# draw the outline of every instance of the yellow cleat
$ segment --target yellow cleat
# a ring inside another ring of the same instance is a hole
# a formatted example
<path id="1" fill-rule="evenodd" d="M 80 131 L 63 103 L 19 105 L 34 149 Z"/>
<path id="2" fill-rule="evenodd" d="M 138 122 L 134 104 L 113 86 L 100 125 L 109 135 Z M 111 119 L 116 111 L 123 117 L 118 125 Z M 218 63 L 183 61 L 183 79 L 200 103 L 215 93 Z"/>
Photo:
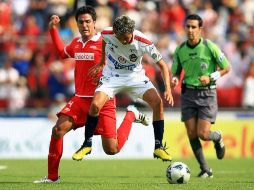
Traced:
<path id="1" fill-rule="evenodd" d="M 165 147 L 162 147 L 155 149 L 153 154 L 154 158 L 159 158 L 163 160 L 164 161 L 172 161 L 172 156 L 165 150 L 168 149 L 164 146 Z"/>
<path id="2" fill-rule="evenodd" d="M 81 161 L 83 158 L 85 156 L 91 153 L 92 149 L 91 147 L 83 147 L 83 146 L 73 154 L 72 159 L 77 161 Z"/>

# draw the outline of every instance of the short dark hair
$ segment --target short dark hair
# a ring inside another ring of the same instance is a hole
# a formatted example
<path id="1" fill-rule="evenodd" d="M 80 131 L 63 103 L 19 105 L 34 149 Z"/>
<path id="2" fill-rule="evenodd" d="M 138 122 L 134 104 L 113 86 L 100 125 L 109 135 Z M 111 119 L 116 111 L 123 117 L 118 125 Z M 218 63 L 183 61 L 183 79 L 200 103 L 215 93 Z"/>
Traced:
<path id="1" fill-rule="evenodd" d="M 133 33 L 135 25 L 135 21 L 129 18 L 128 16 L 124 15 L 122 16 L 120 16 L 115 19 L 113 23 L 113 32 L 117 35 L 121 35 L 127 33 Z"/>
<path id="2" fill-rule="evenodd" d="M 202 27 L 203 25 L 203 21 L 201 17 L 199 15 L 195 14 L 191 14 L 187 16 L 185 20 L 185 24 L 187 21 L 188 20 L 198 20 L 199 24 L 199 27 Z"/>
<path id="3" fill-rule="evenodd" d="M 83 14 L 87 14 L 91 15 L 91 16 L 94 22 L 95 20 L 96 22 L 96 17 L 97 17 L 95 9 L 91 6 L 87 5 L 89 6 L 83 6 L 79 8 L 78 9 L 76 12 L 75 17 L 76 21 L 78 21 L 78 17 Z"/>

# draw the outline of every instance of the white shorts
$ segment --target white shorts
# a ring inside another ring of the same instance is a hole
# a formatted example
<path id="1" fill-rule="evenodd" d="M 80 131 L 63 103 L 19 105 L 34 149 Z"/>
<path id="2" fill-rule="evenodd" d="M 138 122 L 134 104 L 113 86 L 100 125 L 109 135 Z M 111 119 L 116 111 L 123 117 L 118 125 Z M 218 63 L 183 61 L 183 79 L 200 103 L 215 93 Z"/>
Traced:
<path id="1" fill-rule="evenodd" d="M 148 90 L 153 88 L 155 89 L 154 85 L 152 83 L 147 76 L 128 77 L 124 76 L 125 77 L 117 76 L 109 77 L 105 76 L 101 76 L 99 84 L 95 91 L 95 92 L 99 91 L 103 92 L 109 96 L 111 98 L 113 98 L 117 93 L 122 92 L 126 92 L 130 95 L 132 99 L 137 100 L 135 99 L 139 98 L 143 99 L 143 94 Z"/>

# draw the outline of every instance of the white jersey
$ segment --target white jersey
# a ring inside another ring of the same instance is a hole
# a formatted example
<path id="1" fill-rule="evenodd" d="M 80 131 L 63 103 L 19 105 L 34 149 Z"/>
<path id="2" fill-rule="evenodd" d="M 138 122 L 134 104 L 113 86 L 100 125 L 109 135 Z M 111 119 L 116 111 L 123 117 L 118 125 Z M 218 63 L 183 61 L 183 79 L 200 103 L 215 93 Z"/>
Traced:
<path id="1" fill-rule="evenodd" d="M 155 63 L 162 59 L 162 57 L 153 43 L 140 31 L 134 30 L 133 34 L 133 38 L 131 43 L 126 45 L 122 44 L 114 35 L 112 27 L 110 27 L 101 32 L 104 41 L 106 42 L 105 52 L 106 58 L 106 65 L 103 70 L 103 76 L 123 76 L 140 75 L 144 75 L 145 73 L 141 63 L 142 58 L 144 54 L 148 54 L 154 61 Z"/>

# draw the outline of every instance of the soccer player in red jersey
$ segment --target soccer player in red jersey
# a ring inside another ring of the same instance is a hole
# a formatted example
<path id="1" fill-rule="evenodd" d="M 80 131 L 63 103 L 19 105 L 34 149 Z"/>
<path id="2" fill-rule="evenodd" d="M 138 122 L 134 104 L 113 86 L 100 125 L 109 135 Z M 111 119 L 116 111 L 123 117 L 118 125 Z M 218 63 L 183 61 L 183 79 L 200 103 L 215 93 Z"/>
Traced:
<path id="1" fill-rule="evenodd" d="M 34 181 L 34 183 L 59 183 L 60 181 L 58 174 L 59 163 L 63 152 L 63 136 L 71 130 L 74 130 L 85 125 L 87 121 L 94 123 L 95 118 L 87 116 L 96 86 L 93 79 L 88 76 L 89 69 L 101 61 L 102 45 L 102 38 L 100 34 L 95 32 L 96 13 L 93 7 L 87 6 L 82 6 L 77 11 L 75 17 L 81 37 L 76 37 L 69 45 L 65 46 L 59 36 L 57 26 L 60 21 L 59 17 L 55 15 L 52 16 L 49 25 L 50 34 L 58 52 L 62 59 L 69 58 L 74 58 L 76 62 L 75 65 L 75 95 L 71 98 L 63 109 L 57 114 L 58 119 L 52 130 L 52 134 L 49 148 L 48 161 L 48 176 L 42 179 Z M 112 155 L 119 152 L 128 138 L 131 128 L 132 122 L 135 120 L 144 124 L 144 125 L 148 125 L 148 118 L 134 107 L 128 107 L 123 121 L 119 128 L 116 131 L 116 111 L 115 100 L 114 98 L 107 102 L 100 112 L 98 119 L 98 123 L 94 134 L 101 135 L 103 148 L 106 154 Z M 85 130 L 85 136 L 90 134 L 92 132 L 90 128 L 86 127 Z M 90 153 L 92 149 L 90 148 L 86 154 Z"/>

